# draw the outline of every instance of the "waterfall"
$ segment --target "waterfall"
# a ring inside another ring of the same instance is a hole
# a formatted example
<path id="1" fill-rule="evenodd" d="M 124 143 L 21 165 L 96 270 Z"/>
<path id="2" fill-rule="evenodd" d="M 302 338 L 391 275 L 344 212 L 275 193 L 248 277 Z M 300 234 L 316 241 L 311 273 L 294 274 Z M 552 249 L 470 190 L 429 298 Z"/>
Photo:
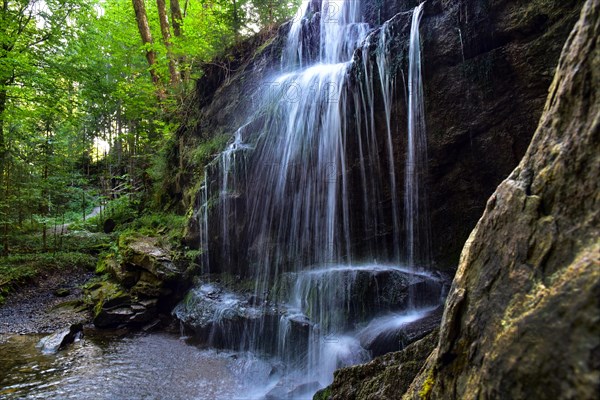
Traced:
<path id="1" fill-rule="evenodd" d="M 208 211 L 208 174 L 205 170 L 203 176 L 203 181 L 198 198 L 199 203 L 198 206 L 198 216 L 197 214 L 199 237 L 199 249 L 201 253 L 201 263 L 204 267 L 202 271 L 205 274 L 210 274 L 209 240 Z"/>
<path id="2" fill-rule="evenodd" d="M 407 153 L 405 169 L 405 190 L 404 205 L 406 237 L 406 262 L 409 267 L 414 267 L 427 265 L 429 261 L 428 219 L 426 205 L 426 193 L 423 181 L 423 177 L 427 164 L 427 142 L 425 124 L 424 99 L 421 66 L 421 56 L 419 28 L 425 2 L 420 4 L 414 11 L 411 26 L 409 52 L 408 95 L 408 132 Z"/>
<path id="3" fill-rule="evenodd" d="M 302 378 L 328 385 L 336 368 L 369 360 L 369 345 L 381 336 L 393 344 L 398 330 L 427 314 L 438 306 L 443 284 L 439 278 L 415 267 L 428 260 L 420 255 L 428 253 L 425 196 L 422 174 L 427 164 L 419 30 L 423 3 L 413 11 L 409 49 L 408 94 L 408 139 L 405 175 L 404 219 L 406 246 L 401 245 L 402 214 L 396 171 L 399 137 L 406 129 L 394 123 L 394 104 L 398 64 L 390 44 L 394 34 L 389 22 L 374 30 L 362 17 L 363 3 L 356 0 L 303 1 L 297 17 L 291 22 L 281 57 L 281 71 L 270 78 L 253 97 L 261 100 L 246 124 L 239 129 L 229 147 L 207 168 L 199 197 L 198 221 L 204 271 L 225 273 L 253 281 L 251 300 L 212 285 L 210 296 L 205 302 L 206 290 L 193 290 L 193 299 L 180 304 L 175 311 L 181 320 L 200 321 L 197 331 L 208 332 L 209 343 L 240 343 L 232 347 L 253 352 L 271 352 L 298 370 Z M 192 318 L 194 304 L 210 309 Z M 243 330 L 224 332 L 229 325 L 239 327 L 240 321 L 246 321 Z M 376 111 L 381 104 L 385 120 L 376 121 Z M 403 312 L 414 307 L 409 316 Z"/>

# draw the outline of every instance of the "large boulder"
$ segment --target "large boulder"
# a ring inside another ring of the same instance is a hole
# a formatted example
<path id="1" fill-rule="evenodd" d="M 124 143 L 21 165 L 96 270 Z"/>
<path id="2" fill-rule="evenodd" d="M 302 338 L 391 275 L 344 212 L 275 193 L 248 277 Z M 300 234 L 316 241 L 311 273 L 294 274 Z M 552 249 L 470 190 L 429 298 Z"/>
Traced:
<path id="1" fill-rule="evenodd" d="M 135 295 L 119 284 L 109 280 L 98 282 L 86 288 L 86 300 L 88 304 L 93 305 L 93 323 L 98 328 L 119 328 L 124 327 L 139 328 L 146 324 L 155 320 L 159 317 L 158 298 Z"/>
<path id="2" fill-rule="evenodd" d="M 133 237 L 122 240 L 120 246 L 120 252 L 123 258 L 122 264 L 130 265 L 137 269 L 144 270 L 162 281 L 176 280 L 181 277 L 184 271 L 173 262 L 169 248 L 159 244 L 159 238 L 155 237 L 139 236 L 133 236 Z"/>
<path id="3" fill-rule="evenodd" d="M 203 283 L 188 292 L 184 298 L 173 310 L 173 315 L 182 322 L 186 329 L 192 332 L 196 340 L 203 344 L 219 348 L 236 349 L 243 348 L 250 332 L 260 329 L 265 337 L 264 343 L 270 347 L 262 350 L 274 352 L 272 336 L 277 335 L 277 323 L 280 317 L 280 310 L 269 306 L 254 305 L 250 300 L 250 296 L 232 291 L 216 283 Z"/>
<path id="4" fill-rule="evenodd" d="M 404 316 L 397 316 L 378 318 L 374 320 L 364 329 L 359 334 L 360 343 L 363 348 L 370 351 L 372 357 L 377 357 L 388 353 L 401 350 L 410 344 L 428 335 L 439 327 L 442 317 L 442 308 L 441 306 L 433 310 L 429 310 L 423 314 L 419 313 L 410 313 Z"/>
<path id="5" fill-rule="evenodd" d="M 276 290 L 275 297 L 281 302 L 292 304 L 306 312 L 312 321 L 321 321 L 323 329 L 350 330 L 371 319 L 374 315 L 405 310 L 414 307 L 435 307 L 441 303 L 447 282 L 439 276 L 427 273 L 420 273 L 392 266 L 372 265 L 358 266 L 330 265 L 323 269 L 308 270 L 298 273 L 283 274 L 275 286 Z M 324 309 L 328 315 L 320 314 Z"/>
<path id="6" fill-rule="evenodd" d="M 126 326 L 137 328 L 158 318 L 160 314 L 168 314 L 190 286 L 190 280 L 185 265 L 174 261 L 170 247 L 161 244 L 160 238 L 137 235 L 120 237 L 118 252 L 107 255 L 98 263 L 97 271 L 109 273 L 111 279 L 87 288 L 87 301 L 94 306 L 94 324 L 101 328 L 110 328 Z"/>

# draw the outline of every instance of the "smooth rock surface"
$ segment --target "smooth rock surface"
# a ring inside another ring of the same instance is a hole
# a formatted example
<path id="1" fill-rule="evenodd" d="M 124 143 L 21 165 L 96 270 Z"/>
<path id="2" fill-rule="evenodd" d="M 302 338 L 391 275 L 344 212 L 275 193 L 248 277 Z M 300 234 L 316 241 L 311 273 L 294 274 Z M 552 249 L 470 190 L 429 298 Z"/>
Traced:
<path id="1" fill-rule="evenodd" d="M 54 354 L 66 346 L 72 343 L 80 337 L 83 333 L 83 325 L 80 323 L 71 325 L 69 329 L 62 330 L 41 339 L 37 346 L 43 354 Z"/>

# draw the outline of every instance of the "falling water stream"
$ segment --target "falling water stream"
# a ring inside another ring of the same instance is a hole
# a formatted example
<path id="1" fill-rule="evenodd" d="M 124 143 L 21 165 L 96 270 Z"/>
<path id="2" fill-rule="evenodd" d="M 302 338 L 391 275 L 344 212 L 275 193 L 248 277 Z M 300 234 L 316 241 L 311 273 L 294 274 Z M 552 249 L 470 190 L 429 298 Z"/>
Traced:
<path id="1" fill-rule="evenodd" d="M 235 133 L 233 142 L 207 170 L 199 198 L 198 214 L 204 271 L 227 273 L 254 282 L 251 300 L 213 285 L 195 288 L 174 313 L 210 345 L 272 356 L 285 362 L 287 370 L 277 385 L 304 386 L 308 395 L 331 382 L 334 369 L 370 360 L 369 344 L 382 338 L 398 342 L 401 329 L 431 314 L 440 304 L 444 282 L 428 271 L 430 262 L 425 184 L 427 152 L 419 27 L 423 13 L 424 2 L 413 10 L 408 53 L 407 107 L 408 125 L 399 129 L 395 124 L 393 107 L 397 74 L 389 45 L 394 34 L 388 22 L 375 30 L 363 20 L 363 2 L 354 0 L 305 1 L 289 29 L 281 59 L 281 71 L 266 82 L 255 96 L 261 99 L 247 123 Z M 406 159 L 404 169 L 404 203 L 399 200 L 397 153 L 398 132 L 406 132 Z M 376 112 L 381 106 L 385 117 L 383 132 L 376 120 Z M 361 250 L 357 252 L 356 237 L 362 237 Z M 310 48 L 318 31 L 318 48 Z M 354 157 L 349 154 L 350 142 L 355 150 Z M 358 83 L 353 83 L 352 75 L 360 76 Z"/>
<path id="2" fill-rule="evenodd" d="M 422 175 L 426 169 L 427 155 L 427 142 L 425 125 L 423 83 L 421 72 L 421 56 L 419 27 L 425 3 L 421 3 L 414 11 L 411 27 L 409 55 L 408 102 L 408 143 L 405 173 L 405 189 L 404 212 L 405 212 L 407 265 L 411 267 L 416 267 L 418 262 L 428 264 L 429 246 L 428 240 L 419 242 L 419 238 L 427 238 L 427 235 L 420 234 L 420 230 L 428 229 L 429 225 L 425 206 L 425 193 Z"/>

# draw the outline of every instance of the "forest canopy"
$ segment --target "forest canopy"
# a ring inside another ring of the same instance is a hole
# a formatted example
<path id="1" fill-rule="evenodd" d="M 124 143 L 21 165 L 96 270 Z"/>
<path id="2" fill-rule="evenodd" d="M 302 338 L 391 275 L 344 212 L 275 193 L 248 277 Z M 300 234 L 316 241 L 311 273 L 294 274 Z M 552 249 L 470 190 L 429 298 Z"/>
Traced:
<path id="1" fill-rule="evenodd" d="M 74 214 L 84 215 L 93 202 L 89 199 L 110 182 L 117 180 L 131 191 L 145 188 L 149 171 L 157 161 L 155 156 L 177 127 L 177 111 L 203 72 L 203 66 L 237 42 L 262 30 L 273 27 L 293 15 L 301 0 L 4 0 L 0 6 L 0 186 L 0 221 L 3 252 L 8 254 L 10 237 L 21 231 L 47 225 Z"/>

